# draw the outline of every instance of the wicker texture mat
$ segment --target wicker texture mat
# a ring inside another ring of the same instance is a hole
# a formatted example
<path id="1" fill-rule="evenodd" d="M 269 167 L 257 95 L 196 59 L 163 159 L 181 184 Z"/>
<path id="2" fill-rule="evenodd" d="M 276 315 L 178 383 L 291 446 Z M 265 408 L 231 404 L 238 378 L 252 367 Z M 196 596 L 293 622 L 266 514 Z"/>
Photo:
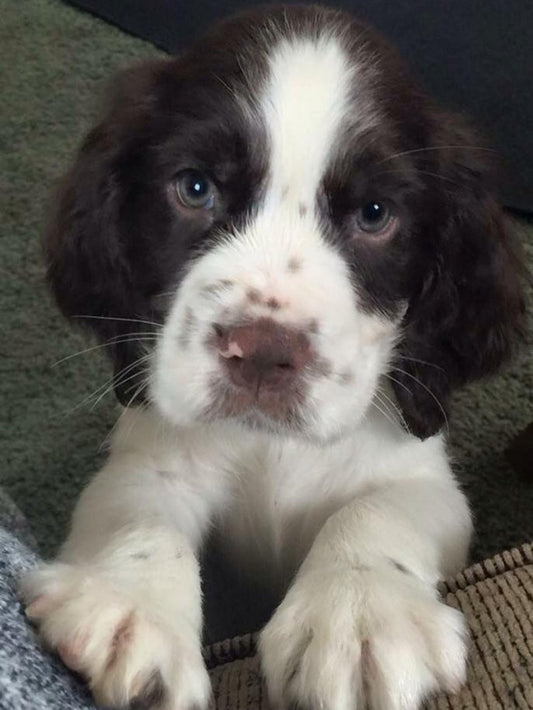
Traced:
<path id="1" fill-rule="evenodd" d="M 527 544 L 469 567 L 453 579 L 441 584 L 440 591 L 448 604 L 462 610 L 468 621 L 471 633 L 471 643 L 467 684 L 460 693 L 452 696 L 442 694 L 435 697 L 427 704 L 427 710 L 533 710 L 533 544 Z M 209 646 L 205 653 L 212 680 L 216 710 L 270 710 L 255 653 L 255 638 L 249 634 Z"/>

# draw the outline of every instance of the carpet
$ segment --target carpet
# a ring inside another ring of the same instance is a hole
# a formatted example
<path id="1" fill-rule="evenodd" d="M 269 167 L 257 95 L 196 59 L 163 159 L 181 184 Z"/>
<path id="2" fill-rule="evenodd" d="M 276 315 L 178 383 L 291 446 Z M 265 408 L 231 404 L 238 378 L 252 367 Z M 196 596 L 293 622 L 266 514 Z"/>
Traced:
<path id="1" fill-rule="evenodd" d="M 424 705 L 425 710 L 530 710 L 533 706 L 533 622 L 532 615 L 533 573 L 533 545 L 526 544 L 468 568 L 449 581 L 441 583 L 440 591 L 447 604 L 461 610 L 468 622 L 470 633 L 470 645 L 466 683 L 456 694 L 438 693 Z M 261 678 L 258 658 L 255 654 L 256 636 L 248 634 L 211 645 L 205 653 L 213 688 L 215 710 L 269 710 L 265 686 Z"/>
<path id="2" fill-rule="evenodd" d="M 525 544 L 465 569 L 454 578 L 439 585 L 439 592 L 447 604 L 461 610 L 468 622 L 470 642 L 466 685 L 456 694 L 439 693 L 424 706 L 426 710 L 532 710 L 533 699 L 533 545 Z M 0 488 L 0 710 L 95 710 L 87 686 L 80 677 L 66 669 L 57 656 L 46 651 L 38 641 L 23 611 L 17 592 L 20 575 L 32 568 L 38 562 L 32 550 L 34 543 L 25 519 Z M 212 710 L 270 710 L 255 651 L 257 635 L 248 633 L 208 645 L 204 649 L 204 658 L 210 674 L 213 690 Z"/>
<path id="3" fill-rule="evenodd" d="M 49 196 L 56 178 L 65 168 L 74 149 L 93 118 L 103 82 L 116 68 L 160 53 L 147 43 L 129 36 L 95 18 L 55 0 L 3 0 L 0 34 L 1 155 L 0 214 L 2 342 L 0 346 L 0 450 L 2 454 L 0 481 L 29 520 L 42 554 L 50 555 L 65 534 L 68 518 L 80 489 L 103 460 L 102 445 L 117 413 L 112 393 L 105 394 L 93 408 L 86 399 L 112 376 L 101 349 L 69 357 L 92 344 L 62 321 L 44 287 L 39 241 Z M 476 520 L 476 535 L 472 552 L 473 560 L 482 559 L 500 550 L 533 539 L 533 478 L 524 481 L 508 466 L 502 453 L 510 440 L 533 419 L 533 364 L 526 350 L 501 376 L 458 393 L 451 422 L 450 443 L 458 475 L 472 504 Z M 533 263 L 533 224 L 521 224 L 529 264 Z"/>

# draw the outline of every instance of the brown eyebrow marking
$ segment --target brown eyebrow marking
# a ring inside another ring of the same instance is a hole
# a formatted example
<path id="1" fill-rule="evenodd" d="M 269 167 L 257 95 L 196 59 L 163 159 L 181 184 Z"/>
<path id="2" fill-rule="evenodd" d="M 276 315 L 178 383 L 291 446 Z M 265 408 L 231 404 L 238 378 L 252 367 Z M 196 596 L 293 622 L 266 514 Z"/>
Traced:
<path id="1" fill-rule="evenodd" d="M 249 288 L 246 293 L 247 297 L 251 303 L 259 303 L 261 300 L 261 295 L 260 291 L 254 288 Z"/>
<path id="2" fill-rule="evenodd" d="M 300 203 L 299 206 L 299 215 L 300 217 L 304 217 L 307 215 L 308 211 L 308 207 L 304 203 Z"/>
<path id="3" fill-rule="evenodd" d="M 281 305 L 279 301 L 275 298 L 269 298 L 266 303 L 266 305 L 270 308 L 274 310 L 277 310 L 281 308 Z"/>
<path id="4" fill-rule="evenodd" d="M 301 269 L 302 264 L 300 260 L 299 259 L 295 257 L 291 257 L 288 262 L 287 264 L 287 268 L 289 272 L 294 273 Z"/>

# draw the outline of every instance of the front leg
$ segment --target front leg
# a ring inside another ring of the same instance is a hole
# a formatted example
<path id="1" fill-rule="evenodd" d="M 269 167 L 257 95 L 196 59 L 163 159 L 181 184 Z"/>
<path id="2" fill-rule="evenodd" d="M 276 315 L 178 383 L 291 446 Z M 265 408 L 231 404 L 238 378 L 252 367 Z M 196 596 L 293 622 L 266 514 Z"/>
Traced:
<path id="1" fill-rule="evenodd" d="M 261 660 L 271 700 L 278 707 L 294 706 L 324 710 L 415 710 L 429 693 L 440 688 L 454 690 L 464 681 L 466 656 L 466 632 L 462 615 L 439 601 L 435 585 L 439 577 L 453 572 L 463 564 L 470 534 L 470 517 L 465 500 L 452 481 L 411 480 L 374 488 L 330 517 L 318 535 L 284 600 L 261 634 L 260 643 Z"/>
<path id="2" fill-rule="evenodd" d="M 161 710 L 188 710 L 206 708 L 210 695 L 210 684 L 201 654 L 201 590 L 196 548 L 209 521 L 210 508 L 199 475 L 180 468 L 178 456 L 176 469 L 157 470 L 156 459 L 137 452 L 118 452 L 83 493 L 74 515 L 72 531 L 57 561 L 43 566 L 27 576 L 22 582 L 22 593 L 27 605 L 26 613 L 38 626 L 41 637 L 49 647 L 58 652 L 65 664 L 85 676 L 98 703 L 110 707 L 157 708 Z"/>

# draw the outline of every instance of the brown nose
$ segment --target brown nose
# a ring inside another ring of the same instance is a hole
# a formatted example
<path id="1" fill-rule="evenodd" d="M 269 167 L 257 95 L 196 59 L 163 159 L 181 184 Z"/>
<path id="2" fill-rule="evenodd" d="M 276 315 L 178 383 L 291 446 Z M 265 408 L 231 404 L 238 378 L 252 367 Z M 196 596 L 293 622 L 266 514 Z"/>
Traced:
<path id="1" fill-rule="evenodd" d="M 224 361 L 233 384 L 250 389 L 257 389 L 261 386 L 272 388 L 280 388 L 289 384 L 311 360 L 311 352 L 308 338 L 303 332 L 285 327 L 265 318 L 246 325 L 227 328 L 214 324 L 215 345 Z"/>

